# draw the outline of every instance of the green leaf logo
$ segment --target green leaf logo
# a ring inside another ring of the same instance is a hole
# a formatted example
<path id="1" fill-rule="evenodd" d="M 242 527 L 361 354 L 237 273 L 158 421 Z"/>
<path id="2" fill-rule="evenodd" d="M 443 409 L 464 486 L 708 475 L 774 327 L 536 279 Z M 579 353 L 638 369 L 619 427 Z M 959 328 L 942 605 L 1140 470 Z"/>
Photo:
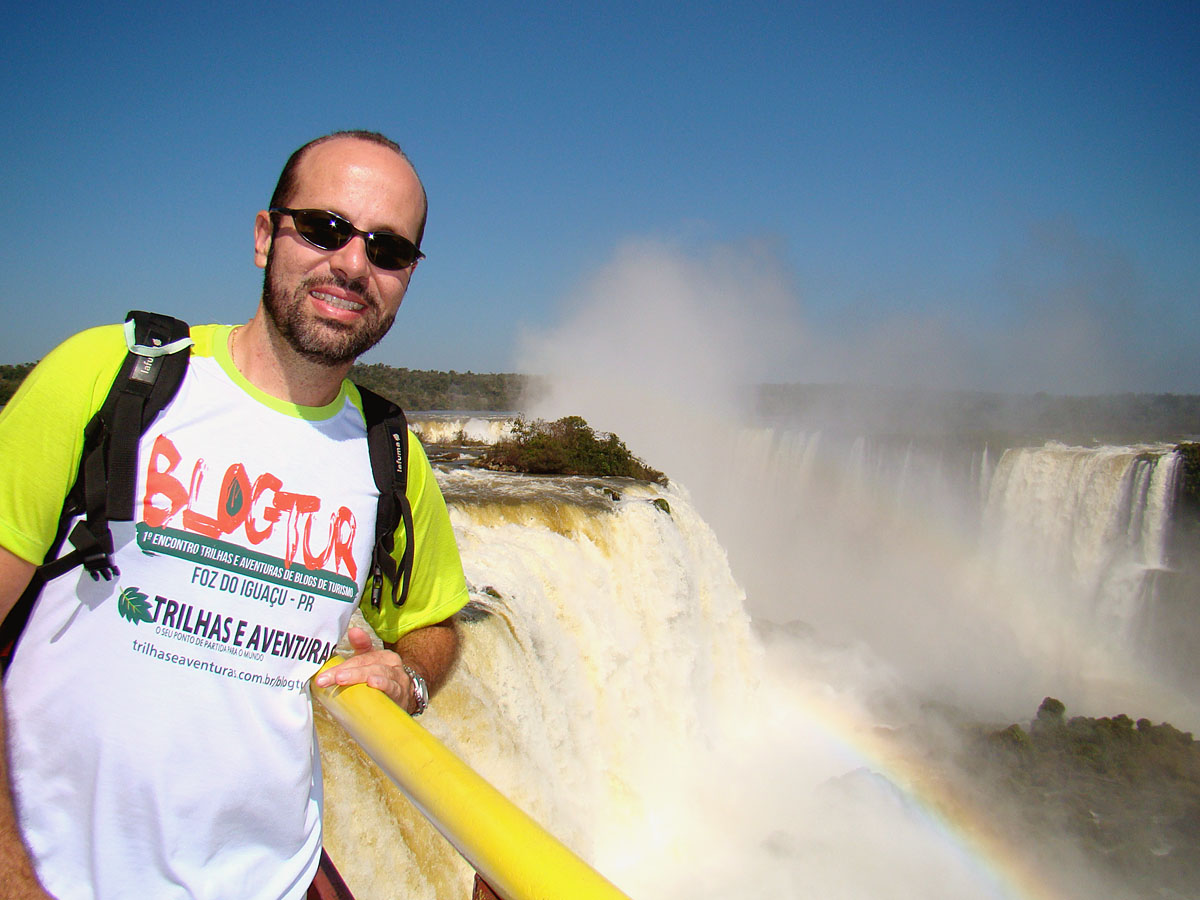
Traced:
<path id="1" fill-rule="evenodd" d="M 152 621 L 148 596 L 134 587 L 128 587 L 121 592 L 118 599 L 118 612 L 124 618 L 136 624 L 143 621 L 148 622 Z"/>
<path id="2" fill-rule="evenodd" d="M 225 506 L 226 512 L 231 518 L 237 516 L 244 504 L 244 497 L 240 482 L 235 478 L 229 483 L 229 487 L 225 499 Z"/>

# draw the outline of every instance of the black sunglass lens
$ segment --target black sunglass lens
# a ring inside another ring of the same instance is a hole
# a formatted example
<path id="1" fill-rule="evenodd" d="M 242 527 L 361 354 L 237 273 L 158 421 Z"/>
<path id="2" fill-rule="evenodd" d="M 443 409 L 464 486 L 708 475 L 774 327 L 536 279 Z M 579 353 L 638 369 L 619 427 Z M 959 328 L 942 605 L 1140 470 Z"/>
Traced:
<path id="1" fill-rule="evenodd" d="M 305 211 L 292 215 L 297 230 L 303 237 L 322 249 L 331 250 L 339 249 L 347 243 L 353 234 L 353 229 L 349 222 L 328 213 L 316 211 Z"/>
<path id="2" fill-rule="evenodd" d="M 400 269 L 405 268 L 413 262 L 416 257 L 416 248 L 405 238 L 389 233 L 376 233 L 371 235 L 368 245 L 368 256 L 375 265 L 387 269 Z"/>

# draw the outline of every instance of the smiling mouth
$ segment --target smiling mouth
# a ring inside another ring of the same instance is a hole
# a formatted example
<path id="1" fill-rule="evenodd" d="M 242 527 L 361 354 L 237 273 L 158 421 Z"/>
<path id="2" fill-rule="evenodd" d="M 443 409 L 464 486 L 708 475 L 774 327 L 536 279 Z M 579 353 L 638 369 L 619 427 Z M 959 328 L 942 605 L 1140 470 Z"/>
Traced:
<path id="1" fill-rule="evenodd" d="M 359 311 L 365 308 L 365 304 L 357 302 L 317 290 L 313 290 L 312 296 L 332 307 L 339 309 L 350 311 Z"/>

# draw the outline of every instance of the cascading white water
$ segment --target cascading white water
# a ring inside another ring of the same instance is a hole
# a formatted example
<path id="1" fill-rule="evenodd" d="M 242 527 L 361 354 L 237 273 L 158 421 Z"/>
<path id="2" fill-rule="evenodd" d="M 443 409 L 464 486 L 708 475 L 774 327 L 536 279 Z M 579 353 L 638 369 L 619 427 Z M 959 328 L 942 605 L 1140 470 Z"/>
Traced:
<path id="1" fill-rule="evenodd" d="M 1096 622 L 1095 633 L 1111 645 L 1126 645 L 1136 637 L 1152 598 L 1144 588 L 1165 565 L 1165 540 L 1178 457 L 1164 446 L 1080 448 L 1048 443 L 1045 447 L 1009 450 L 1000 461 L 989 494 L 986 537 L 999 566 L 1021 567 L 1038 573 L 1061 605 L 1072 604 L 1071 615 Z"/>
<path id="2" fill-rule="evenodd" d="M 1118 555 L 1159 564 L 1170 493 L 1171 456 L 1141 448 L 1070 452 L 1056 446 L 1005 453 L 993 472 L 982 450 L 958 461 L 914 446 L 841 441 L 819 434 L 751 428 L 717 436 L 707 449 L 712 470 L 738 476 L 702 478 L 695 508 L 687 491 L 609 480 L 528 478 L 462 468 L 440 473 L 477 607 L 488 612 L 464 628 L 463 663 L 423 722 L 468 762 L 635 898 L 836 896 L 850 898 L 1007 897 L 955 841 L 927 825 L 902 776 L 862 750 L 874 724 L 906 724 L 910 697 L 961 702 L 982 715 L 1012 708 L 1012 720 L 1028 716 L 1045 693 L 1063 694 L 1073 709 L 1111 695 L 1087 693 L 1076 641 L 1085 628 L 1079 589 L 1053 595 L 1031 563 L 1007 574 L 1020 532 L 1038 532 L 1026 560 L 1043 555 L 1061 569 L 1064 553 L 1103 606 L 1125 586 Z M 454 852 L 324 723 L 331 849 L 359 896 L 451 899 L 469 896 L 470 874 Z M 811 625 L 772 645 L 768 660 L 751 631 L 747 600 L 741 583 L 778 591 L 770 606 Z M 1075 478 L 1095 483 L 1070 488 L 1096 510 L 1052 540 L 1049 534 L 1067 508 L 1054 485 Z M 716 510 L 716 534 L 696 509 Z M 821 710 L 837 710 L 837 730 Z"/>
<path id="3" fill-rule="evenodd" d="M 1189 725 L 1196 716 L 1187 698 L 1162 690 L 1139 635 L 1144 610 L 1153 606 L 1153 574 L 1162 567 L 1176 463 L 1168 447 L 1011 448 L 993 465 L 989 448 L 944 438 L 923 441 L 761 428 L 735 430 L 727 440 L 710 427 L 703 454 L 683 452 L 680 466 L 665 465 L 669 472 L 684 471 L 697 503 L 725 548 L 753 615 L 779 623 L 800 620 L 829 642 L 863 642 L 918 695 L 964 704 L 983 717 L 1018 719 L 1054 691 L 1082 714 L 1105 715 L 1126 704 Z M 671 454 L 670 444 L 659 442 L 652 453 L 632 445 L 657 461 Z M 1064 566 L 1074 577 L 1056 577 Z"/>
<path id="4" fill-rule="evenodd" d="M 734 714 L 744 707 L 758 673 L 757 648 L 743 602 L 720 547 L 679 490 L 662 490 L 636 482 L 535 479 L 459 470 L 441 476 L 476 607 L 488 613 L 464 628 L 462 664 L 424 722 L 462 757 L 572 847 L 614 879 L 672 841 L 660 824 L 689 805 L 692 799 L 680 793 L 692 770 L 684 761 L 731 733 Z M 395 896 L 399 884 L 408 898 L 469 896 L 469 874 L 455 859 L 440 852 L 433 864 L 409 851 L 394 858 L 404 875 L 380 879 L 375 863 L 354 852 L 367 836 L 355 822 L 375 814 L 377 830 L 408 835 L 422 831 L 393 799 L 385 800 L 374 814 L 361 809 L 362 784 L 330 793 L 330 852 L 358 858 L 343 867 L 359 898 Z M 353 749 L 326 728 L 328 782 L 336 783 L 358 767 Z M 372 797 L 389 794 L 381 784 L 367 786 Z"/>
<path id="5" fill-rule="evenodd" d="M 422 441 L 428 443 L 449 443 L 463 441 L 482 443 L 494 443 L 508 436 L 511 430 L 512 421 L 510 417 L 490 414 L 466 415 L 426 413 L 410 421 L 410 425 Z"/>

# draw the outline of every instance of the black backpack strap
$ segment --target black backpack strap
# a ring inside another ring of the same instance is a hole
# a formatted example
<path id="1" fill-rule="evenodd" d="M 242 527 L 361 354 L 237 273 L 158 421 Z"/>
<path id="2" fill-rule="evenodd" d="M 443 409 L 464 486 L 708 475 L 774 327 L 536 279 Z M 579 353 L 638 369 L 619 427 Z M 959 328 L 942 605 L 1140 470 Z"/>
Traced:
<path id="1" fill-rule="evenodd" d="M 371 603 L 377 609 L 381 608 L 384 574 L 392 583 L 392 603 L 402 607 L 407 598 L 415 553 L 412 509 L 407 497 L 408 453 L 408 432 L 406 418 L 399 406 L 362 386 L 356 385 L 362 401 L 372 472 L 379 494 L 371 577 Z M 405 531 L 405 549 L 399 567 L 393 557 L 395 529 L 402 521 Z"/>
<path id="2" fill-rule="evenodd" d="M 65 500 L 58 531 L 44 561 L 0 628 L 0 648 L 10 648 L 22 631 L 34 603 L 44 584 L 82 563 L 94 579 L 110 580 L 120 573 L 111 556 L 114 548 L 109 521 L 133 521 L 134 513 L 139 439 L 177 392 L 187 368 L 191 343 L 188 324 L 168 316 L 131 310 L 125 324 L 128 353 L 101 408 L 85 427 L 82 453 L 76 480 Z M 64 540 L 69 540 L 74 549 L 59 557 Z M 68 535 L 65 530 L 71 521 L 82 515 Z"/>
<path id="3" fill-rule="evenodd" d="M 81 494 L 75 494 L 85 514 L 68 537 L 76 551 L 51 564 L 62 572 L 72 566 L 65 560 L 76 554 L 95 580 L 103 576 L 107 581 L 119 573 L 110 556 L 113 550 L 109 521 L 133 521 L 140 438 L 176 393 L 187 369 L 191 341 L 187 324 L 170 316 L 132 310 L 127 316 L 125 327 L 128 355 L 97 417 L 89 425 L 91 443 L 86 442 L 80 470 Z"/>
<path id="4" fill-rule="evenodd" d="M 109 394 L 112 409 L 102 409 L 107 421 L 111 421 L 107 481 L 107 518 L 116 521 L 133 521 L 138 463 L 138 445 L 141 437 L 156 417 L 175 396 L 186 372 L 192 343 L 188 324 L 170 316 L 131 310 L 126 319 L 126 332 L 129 351 L 122 374 L 117 380 L 121 390 Z"/>

